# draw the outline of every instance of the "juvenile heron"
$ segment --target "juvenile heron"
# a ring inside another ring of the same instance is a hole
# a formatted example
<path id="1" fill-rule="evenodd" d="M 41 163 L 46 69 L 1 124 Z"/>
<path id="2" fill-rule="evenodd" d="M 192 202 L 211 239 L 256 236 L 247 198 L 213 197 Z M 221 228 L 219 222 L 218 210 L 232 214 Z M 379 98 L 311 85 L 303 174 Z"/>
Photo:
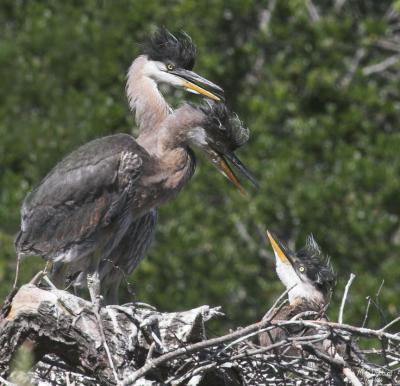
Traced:
<path id="1" fill-rule="evenodd" d="M 135 114 L 139 129 L 140 142 L 151 142 L 151 138 L 157 135 L 155 130 L 168 115 L 172 113 L 172 109 L 164 99 L 158 88 L 158 83 L 167 83 L 218 101 L 223 97 L 223 90 L 213 83 L 191 71 L 195 61 L 196 49 L 189 36 L 185 33 L 181 33 L 175 36 L 165 29 L 159 29 L 143 46 L 143 54 L 134 60 L 128 72 L 126 89 L 130 107 Z M 80 244 L 79 240 L 74 241 L 66 234 L 68 227 L 53 236 L 47 235 L 40 236 L 40 227 L 46 227 L 44 212 L 53 212 L 52 204 L 44 201 L 45 193 L 49 188 L 49 183 L 45 184 L 47 178 L 27 197 L 23 205 L 21 231 L 16 240 L 16 245 L 18 256 L 29 254 L 50 254 L 51 246 L 34 247 L 40 243 L 46 242 L 51 244 L 51 237 L 61 237 L 64 241 L 58 240 L 61 249 L 56 253 L 62 253 L 62 249 L 69 250 L 68 243 Z M 157 214 L 156 209 L 150 209 L 141 217 L 135 215 L 135 220 L 130 223 L 125 233 L 129 234 L 130 244 L 135 252 L 130 254 L 131 261 L 125 263 L 125 273 L 129 273 L 145 255 L 153 237 Z M 69 160 L 71 171 L 77 169 L 75 180 L 70 182 L 69 187 L 73 190 L 73 183 L 79 190 L 78 173 L 83 174 L 83 181 L 89 177 L 88 169 L 95 169 L 100 156 L 99 154 L 85 154 L 85 160 L 77 158 L 75 166 L 73 158 Z M 122 276 L 122 271 L 114 272 L 114 277 L 108 277 L 110 272 L 110 262 L 114 263 L 121 251 L 122 255 L 127 248 L 126 242 L 118 251 L 116 238 L 113 255 L 107 258 L 102 267 L 101 277 L 105 280 L 112 280 L 113 288 L 118 287 Z M 70 213 L 77 213 L 81 210 L 90 209 L 95 203 L 97 197 L 87 202 L 79 202 L 73 199 L 63 202 L 62 198 L 58 204 L 68 219 Z M 65 276 L 71 266 L 69 257 L 54 259 L 53 272 L 53 280 L 59 285 L 64 284 Z M 97 178 L 97 188 L 101 188 L 102 178 L 102 173 L 96 176 L 94 171 L 93 178 Z M 89 233 L 99 226 L 93 219 L 92 223 L 87 225 Z M 113 141 L 109 136 L 110 154 L 115 150 Z M 85 237 L 85 230 L 81 229 L 77 236 Z M 64 209 L 63 205 L 71 205 L 70 209 Z M 111 295 L 116 302 L 116 294 Z M 114 280 L 119 281 L 116 286 Z M 76 245 L 73 249 L 79 249 Z"/>
<path id="2" fill-rule="evenodd" d="M 311 235 L 307 239 L 305 247 L 296 253 L 290 250 L 283 242 L 278 239 L 276 235 L 268 231 L 267 234 L 273 249 L 276 260 L 276 270 L 279 278 L 288 291 L 289 304 L 284 306 L 274 314 L 273 320 L 288 320 L 301 313 L 307 311 L 311 311 L 322 312 L 327 304 L 330 298 L 331 291 L 336 281 L 335 275 L 328 261 L 323 255 L 319 246 Z M 260 345 L 267 346 L 283 339 L 288 335 L 287 331 L 279 328 L 276 328 L 268 332 L 260 334 Z"/>
<path id="3" fill-rule="evenodd" d="M 255 185 L 256 181 L 236 156 L 233 150 L 247 142 L 248 133 L 236 115 L 230 113 L 222 103 L 208 103 L 201 106 L 185 104 L 167 117 L 161 125 L 135 139 L 130 135 L 118 134 L 91 141 L 74 151 L 57 165 L 25 200 L 22 209 L 22 220 L 21 231 L 16 241 L 18 254 L 37 254 L 58 264 L 62 263 L 72 275 L 79 273 L 87 277 L 87 283 L 92 301 L 96 301 L 100 293 L 100 279 L 106 282 L 99 272 L 99 264 L 102 259 L 108 259 L 122 251 L 122 267 L 128 271 L 137 264 L 130 258 L 140 239 L 131 243 L 129 229 L 145 214 L 175 197 L 191 178 L 195 168 L 195 158 L 189 146 L 199 147 L 217 168 L 242 191 L 243 187 L 228 164 L 227 159 Z M 107 292 L 109 303 L 117 292 L 112 290 Z"/>

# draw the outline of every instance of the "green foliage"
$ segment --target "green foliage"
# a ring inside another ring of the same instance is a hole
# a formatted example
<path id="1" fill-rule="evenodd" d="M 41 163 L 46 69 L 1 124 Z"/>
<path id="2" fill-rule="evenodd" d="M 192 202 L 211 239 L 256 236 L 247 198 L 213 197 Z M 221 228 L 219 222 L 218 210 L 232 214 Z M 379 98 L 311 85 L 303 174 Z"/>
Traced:
<path id="1" fill-rule="evenodd" d="M 197 72 L 223 86 L 227 93 L 227 102 L 251 129 L 251 140 L 239 155 L 261 182 L 260 192 L 243 198 L 203 159 L 199 160 L 196 175 L 178 199 L 161 210 L 156 240 L 149 256 L 132 276 L 139 299 L 153 304 L 164 310 L 184 309 L 202 304 L 223 305 L 232 325 L 258 320 L 283 288 L 276 278 L 271 251 L 264 238 L 267 226 L 300 247 L 308 233 L 312 233 L 332 260 L 339 277 L 336 303 L 351 270 L 358 275 L 349 298 L 352 304 L 345 316 L 355 323 L 362 320 L 366 295 L 374 296 L 383 278 L 385 283 L 379 298 L 388 318 L 398 314 L 400 231 L 399 215 L 400 165 L 400 106 L 398 73 L 365 75 L 362 68 L 382 61 L 392 54 L 375 44 L 393 31 L 387 11 L 391 5 L 398 10 L 399 2 L 347 1 L 339 12 L 329 2 L 318 2 L 319 20 L 313 21 L 303 1 L 278 2 L 267 23 L 268 7 L 261 1 L 171 1 L 167 4 L 156 0 L 140 1 L 32 2 L 5 0 L 0 4 L 0 77 L 3 83 L 0 92 L 0 296 L 4 297 L 11 285 L 15 263 L 13 240 L 19 225 L 19 208 L 25 195 L 57 161 L 79 145 L 93 138 L 112 133 L 133 131 L 134 124 L 124 96 L 125 74 L 131 61 L 139 52 L 137 43 L 158 25 L 165 25 L 172 30 L 185 29 L 198 46 Z M 25 281 L 39 267 L 38 260 L 27 259 L 22 266 Z"/>

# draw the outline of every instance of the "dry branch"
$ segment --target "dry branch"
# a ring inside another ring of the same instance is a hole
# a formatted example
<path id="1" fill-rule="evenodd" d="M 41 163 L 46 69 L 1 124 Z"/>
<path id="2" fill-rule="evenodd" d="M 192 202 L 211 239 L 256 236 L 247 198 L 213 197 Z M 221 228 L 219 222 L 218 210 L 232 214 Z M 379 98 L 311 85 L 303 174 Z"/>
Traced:
<path id="1" fill-rule="evenodd" d="M 0 321 L 0 376 L 6 377 L 10 374 L 12 361 L 19 347 L 28 341 L 34 346 L 33 353 L 35 363 L 44 363 L 50 360 L 63 363 L 77 372 L 95 378 L 101 385 L 111 385 L 116 383 L 105 351 L 92 304 L 65 291 L 43 289 L 31 284 L 22 287 L 14 297 L 8 311 Z M 187 344 L 205 340 L 204 322 L 219 314 L 218 310 L 203 306 L 186 312 L 165 314 L 157 312 L 152 308 L 134 304 L 127 306 L 109 306 L 102 308 L 100 314 L 106 339 L 112 353 L 114 364 L 118 373 L 118 378 L 122 379 L 143 365 L 156 336 L 164 349 L 170 351 Z M 159 353 L 157 348 L 155 354 Z"/>
<path id="2" fill-rule="evenodd" d="M 276 310 L 286 293 L 279 298 L 270 310 L 267 319 L 213 339 L 206 339 L 205 322 L 211 318 L 220 315 L 219 311 L 206 306 L 179 313 L 161 313 L 149 306 L 134 304 L 122 306 L 109 306 L 101 309 L 100 317 L 120 385 L 192 385 L 223 384 L 228 386 L 249 385 L 297 385 L 300 377 L 303 385 L 332 384 L 368 384 L 381 385 L 398 383 L 400 378 L 400 335 L 388 330 L 395 325 L 395 321 L 378 330 L 321 320 L 319 314 L 306 312 L 295 316 L 292 320 L 275 320 Z M 3 310 L 0 319 L 0 376 L 6 380 L 12 371 L 12 362 L 19 347 L 29 342 L 34 360 L 34 365 L 29 373 L 32 384 L 62 385 L 75 382 L 82 385 L 115 385 L 115 378 L 104 348 L 96 317 L 91 304 L 64 291 L 40 288 L 32 283 L 22 287 Z M 265 347 L 258 346 L 257 335 L 277 328 L 295 332 Z M 371 349 L 362 351 L 353 344 L 356 337 L 369 341 Z M 383 365 L 380 359 L 383 355 L 388 362 Z"/>
<path id="3" fill-rule="evenodd" d="M 398 63 L 400 59 L 400 55 L 393 55 L 380 62 L 376 64 L 370 65 L 366 67 L 364 67 L 362 71 L 364 75 L 368 76 L 372 74 L 383 72 L 389 68 L 389 67 L 393 66 Z"/>

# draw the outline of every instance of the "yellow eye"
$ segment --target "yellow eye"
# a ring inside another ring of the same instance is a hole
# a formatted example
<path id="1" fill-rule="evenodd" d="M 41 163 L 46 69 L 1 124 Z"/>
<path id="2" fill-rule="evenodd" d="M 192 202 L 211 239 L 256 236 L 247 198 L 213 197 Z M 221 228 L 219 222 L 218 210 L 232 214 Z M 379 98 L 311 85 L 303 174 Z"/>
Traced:
<path id="1" fill-rule="evenodd" d="M 171 71 L 172 70 L 174 69 L 174 65 L 172 63 L 168 63 L 170 64 L 167 64 L 167 69 Z"/>
<path id="2" fill-rule="evenodd" d="M 299 272 L 304 272 L 305 270 L 304 266 L 300 266 L 299 268 Z"/>

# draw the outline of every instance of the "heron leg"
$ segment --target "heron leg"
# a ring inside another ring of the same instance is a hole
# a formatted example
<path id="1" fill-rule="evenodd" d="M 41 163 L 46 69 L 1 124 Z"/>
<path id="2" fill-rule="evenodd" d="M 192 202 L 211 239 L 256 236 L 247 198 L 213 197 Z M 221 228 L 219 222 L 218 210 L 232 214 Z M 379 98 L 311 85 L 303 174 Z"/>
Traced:
<path id="1" fill-rule="evenodd" d="M 96 271 L 89 273 L 88 271 L 87 276 L 87 284 L 91 300 L 94 305 L 98 307 L 99 310 L 101 301 L 100 286 L 100 281 L 99 274 L 98 270 L 94 270 Z"/>
<path id="2" fill-rule="evenodd" d="M 17 262 L 15 276 L 13 287 L 13 289 L 17 288 L 18 279 L 19 275 L 19 270 L 21 258 L 21 256 L 18 252 L 17 258 Z"/>
<path id="3" fill-rule="evenodd" d="M 86 273 L 87 285 L 89 292 L 92 304 L 94 305 L 96 310 L 100 310 L 102 300 L 101 291 L 101 286 L 99 272 L 99 265 L 101 256 L 99 252 L 95 252 L 90 258 L 89 263 L 87 267 Z"/>
<path id="4" fill-rule="evenodd" d="M 104 299 L 104 303 L 107 305 L 118 305 L 119 303 L 119 289 L 121 282 L 122 278 L 121 273 L 117 272 L 112 274 L 111 275 L 110 273 L 108 278 L 106 278 L 102 281 L 101 286 L 103 291 Z"/>
<path id="5" fill-rule="evenodd" d="M 82 288 L 87 287 L 87 275 L 83 272 L 81 272 L 75 280 L 73 280 L 72 284 L 73 292 L 75 296 L 80 297 L 80 295 Z"/>

